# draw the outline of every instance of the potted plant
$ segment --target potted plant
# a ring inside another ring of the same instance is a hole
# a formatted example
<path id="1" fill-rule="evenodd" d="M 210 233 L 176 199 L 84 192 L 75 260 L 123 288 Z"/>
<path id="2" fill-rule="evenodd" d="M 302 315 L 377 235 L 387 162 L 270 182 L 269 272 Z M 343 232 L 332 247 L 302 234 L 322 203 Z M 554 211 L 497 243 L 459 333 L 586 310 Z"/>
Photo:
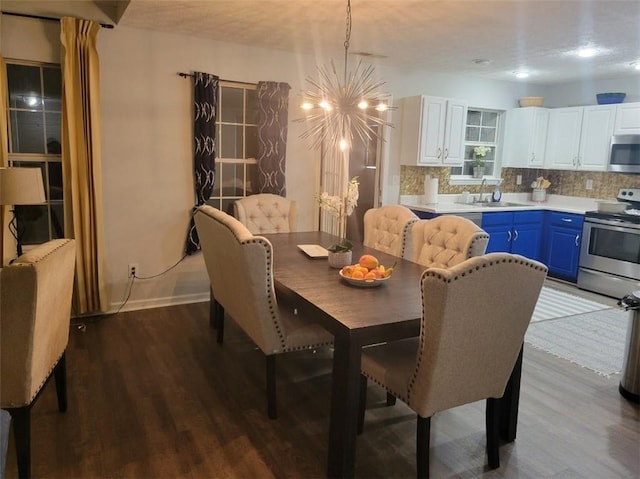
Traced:
<path id="1" fill-rule="evenodd" d="M 482 178 L 484 174 L 484 168 L 486 164 L 486 160 L 485 158 L 487 154 L 491 149 L 490 147 L 480 146 L 476 146 L 473 150 L 473 178 Z"/>
<path id="2" fill-rule="evenodd" d="M 337 268 L 351 264 L 352 254 L 352 243 L 346 237 L 346 224 L 347 218 L 354 210 L 357 205 L 359 194 L 357 177 L 353 177 L 347 185 L 345 197 L 337 196 L 330 196 L 327 192 L 323 192 L 317 199 L 321 208 L 337 218 L 339 231 L 338 233 L 339 241 L 327 248 L 329 252 L 328 258 L 330 266 Z"/>

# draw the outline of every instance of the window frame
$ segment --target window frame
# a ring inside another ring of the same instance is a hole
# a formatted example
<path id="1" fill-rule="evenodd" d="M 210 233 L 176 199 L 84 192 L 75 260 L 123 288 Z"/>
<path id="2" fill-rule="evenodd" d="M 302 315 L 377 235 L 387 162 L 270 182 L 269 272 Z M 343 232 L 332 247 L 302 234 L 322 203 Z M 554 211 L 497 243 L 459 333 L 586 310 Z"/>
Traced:
<path id="1" fill-rule="evenodd" d="M 483 179 L 493 181 L 501 178 L 502 166 L 503 130 L 505 111 L 491 108 L 468 107 L 467 114 L 467 119 L 465 123 L 465 136 L 464 147 L 465 155 L 463 166 L 451 167 L 450 185 L 469 185 L 480 184 Z M 496 133 L 494 142 L 478 141 L 468 141 L 466 138 L 466 132 L 468 127 L 475 127 L 479 125 L 469 125 L 469 112 L 483 112 L 496 113 Z M 489 146 L 493 148 L 493 172 L 489 175 L 485 174 L 482 178 L 473 178 L 473 176 L 468 174 L 454 174 L 453 171 L 457 168 L 464 172 L 464 164 L 472 162 L 472 151 L 475 146 Z"/>
<path id="2" fill-rule="evenodd" d="M 250 112 L 248 102 L 247 91 L 257 91 L 257 84 L 220 80 L 217 95 L 218 105 L 216 115 L 216 168 L 214 188 L 209 199 L 208 203 L 223 211 L 232 214 L 231 208 L 236 200 L 257 193 L 257 141 L 255 142 L 256 152 L 249 151 L 248 145 L 248 128 L 254 128 L 257 136 L 257 116 L 254 123 L 250 122 L 248 117 Z M 223 88 L 243 89 L 243 121 L 222 121 L 224 107 Z M 224 126 L 242 127 L 242 158 L 222 156 L 225 139 L 223 132 Z M 222 185 L 230 179 L 240 180 L 240 185 L 236 181 L 237 194 L 226 194 Z M 237 170 L 232 174 L 227 176 L 227 172 L 231 169 Z M 252 185 L 252 179 L 256 184 Z"/>
<path id="3" fill-rule="evenodd" d="M 22 244 L 25 250 L 53 239 L 64 237 L 64 198 L 62 190 L 63 179 L 62 174 L 62 157 L 61 152 L 51 154 L 47 136 L 51 132 L 47 125 L 47 119 L 52 114 L 58 114 L 62 124 L 62 68 L 60 64 L 12 59 L 5 59 L 5 75 L 7 79 L 6 96 L 6 114 L 8 142 L 8 167 L 38 167 L 42 170 L 43 184 L 46 200 L 44 204 L 15 206 L 16 214 L 23 210 L 28 215 L 29 210 L 33 211 L 43 207 L 46 211 L 46 239 L 43 234 L 45 232 L 36 225 L 31 238 L 28 233 L 22 238 Z M 39 94 L 42 99 L 42 108 L 37 110 L 21 107 L 14 107 L 11 103 L 11 92 L 8 71 L 11 65 L 25 66 L 39 69 Z M 37 112 L 42 114 L 43 153 L 23 152 L 15 152 L 13 129 L 17 127 L 14 123 L 14 114 L 21 111 Z M 60 97 L 55 99 L 60 101 L 60 109 L 49 109 L 45 100 L 45 69 L 55 69 L 60 71 Z M 52 177 L 51 173 L 53 168 L 59 169 L 60 173 L 59 195 L 52 194 Z"/>

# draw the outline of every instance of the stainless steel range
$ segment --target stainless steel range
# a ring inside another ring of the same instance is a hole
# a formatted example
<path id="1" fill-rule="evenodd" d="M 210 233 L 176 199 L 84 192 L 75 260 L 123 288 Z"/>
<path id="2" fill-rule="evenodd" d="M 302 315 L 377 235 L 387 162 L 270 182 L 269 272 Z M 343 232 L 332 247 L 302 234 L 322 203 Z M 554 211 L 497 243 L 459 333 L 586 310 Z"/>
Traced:
<path id="1" fill-rule="evenodd" d="M 640 289 L 640 189 L 621 189 L 618 194 L 617 200 L 627 203 L 627 209 L 620 213 L 613 213 L 598 211 L 592 211 L 586 212 L 584 222 L 577 285 L 581 288 L 617 298 L 621 298 L 633 291 Z"/>

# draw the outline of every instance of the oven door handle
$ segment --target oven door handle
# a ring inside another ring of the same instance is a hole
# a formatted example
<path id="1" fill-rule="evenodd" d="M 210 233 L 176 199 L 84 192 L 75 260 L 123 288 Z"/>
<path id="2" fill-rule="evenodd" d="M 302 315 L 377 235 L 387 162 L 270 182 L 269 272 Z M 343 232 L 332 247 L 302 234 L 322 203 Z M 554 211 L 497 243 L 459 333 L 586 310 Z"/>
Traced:
<path id="1" fill-rule="evenodd" d="M 637 233 L 640 228 L 640 224 L 635 224 L 624 221 L 609 220 L 605 220 L 597 218 L 592 218 L 590 217 L 584 221 L 584 227 L 588 226 L 592 227 L 601 228 L 614 231 L 630 232 L 630 233 L 634 232 Z"/>

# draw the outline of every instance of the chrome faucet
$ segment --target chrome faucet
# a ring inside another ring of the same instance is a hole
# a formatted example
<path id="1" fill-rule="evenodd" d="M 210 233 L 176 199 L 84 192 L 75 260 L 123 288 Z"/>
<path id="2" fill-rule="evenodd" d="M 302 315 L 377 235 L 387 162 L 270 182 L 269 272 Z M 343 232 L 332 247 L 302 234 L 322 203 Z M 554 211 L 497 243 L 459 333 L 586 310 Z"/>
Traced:
<path id="1" fill-rule="evenodd" d="M 486 183 L 486 178 L 483 178 L 481 183 L 480 190 L 480 194 L 478 202 L 482 203 L 486 201 L 483 198 L 484 194 L 484 190 Z"/>

